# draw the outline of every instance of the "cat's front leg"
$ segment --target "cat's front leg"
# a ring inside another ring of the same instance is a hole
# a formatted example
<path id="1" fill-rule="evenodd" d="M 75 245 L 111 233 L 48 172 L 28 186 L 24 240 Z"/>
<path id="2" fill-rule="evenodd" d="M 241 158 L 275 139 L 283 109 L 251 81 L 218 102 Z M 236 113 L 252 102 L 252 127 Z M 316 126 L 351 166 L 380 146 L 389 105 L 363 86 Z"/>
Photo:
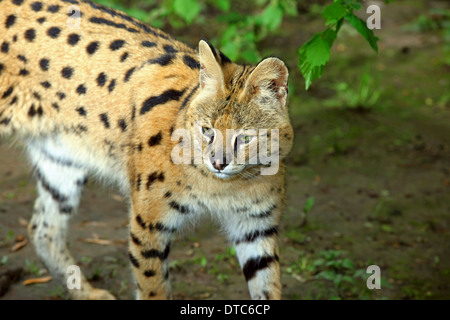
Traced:
<path id="1" fill-rule="evenodd" d="M 278 248 L 278 231 L 277 227 L 280 213 L 276 206 L 272 204 L 264 208 L 257 210 L 252 210 L 245 212 L 233 213 L 233 217 L 224 222 L 230 240 L 235 247 L 238 259 L 249 288 L 251 298 L 256 300 L 281 299 L 281 289 L 279 259 Z"/>
<path id="2" fill-rule="evenodd" d="M 156 299 L 171 299 L 171 289 L 169 279 L 168 257 L 170 252 L 170 245 L 175 228 L 168 226 L 163 223 L 164 217 L 153 210 L 138 210 L 139 206 L 132 206 L 130 225 L 129 258 L 131 263 L 137 285 L 137 299 L 141 300 Z"/>

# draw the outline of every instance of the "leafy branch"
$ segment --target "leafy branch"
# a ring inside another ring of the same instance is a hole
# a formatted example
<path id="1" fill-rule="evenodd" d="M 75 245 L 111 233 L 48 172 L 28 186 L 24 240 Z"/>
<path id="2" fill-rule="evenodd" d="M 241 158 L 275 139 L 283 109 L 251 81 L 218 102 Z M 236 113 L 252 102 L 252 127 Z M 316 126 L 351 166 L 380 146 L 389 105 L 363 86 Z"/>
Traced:
<path id="1" fill-rule="evenodd" d="M 326 20 L 325 24 L 327 27 L 324 31 L 317 33 L 299 49 L 299 55 L 298 66 L 305 80 L 305 86 L 308 90 L 313 81 L 321 77 L 326 65 L 330 58 L 331 48 L 337 36 L 340 29 L 345 21 L 357 30 L 369 44 L 375 52 L 378 52 L 377 40 L 379 40 L 374 34 L 372 30 L 368 29 L 365 22 L 354 14 L 354 10 L 362 9 L 359 0 L 335 0 L 323 10 L 322 15 Z"/>

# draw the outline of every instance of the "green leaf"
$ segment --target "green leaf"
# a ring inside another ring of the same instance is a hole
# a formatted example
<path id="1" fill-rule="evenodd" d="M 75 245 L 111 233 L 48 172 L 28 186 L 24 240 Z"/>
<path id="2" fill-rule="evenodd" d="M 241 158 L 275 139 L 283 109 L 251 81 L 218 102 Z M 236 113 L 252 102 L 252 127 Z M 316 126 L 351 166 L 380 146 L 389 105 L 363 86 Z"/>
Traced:
<path id="1" fill-rule="evenodd" d="M 225 12 L 228 12 L 230 8 L 230 1 L 228 0 L 215 0 L 214 3 L 219 9 Z"/>
<path id="2" fill-rule="evenodd" d="M 229 42 L 223 45 L 222 44 L 221 51 L 228 57 L 233 61 L 234 61 L 238 58 L 240 49 L 240 46 L 235 42 Z"/>
<path id="3" fill-rule="evenodd" d="M 256 50 L 252 49 L 247 49 L 242 52 L 241 55 L 244 60 L 249 62 L 252 63 L 256 63 L 260 60 L 260 56 L 257 54 Z"/>
<path id="4" fill-rule="evenodd" d="M 355 278 L 354 280 L 351 276 L 345 275 L 344 275 L 342 280 L 349 283 L 354 284 L 355 282 Z"/>
<path id="5" fill-rule="evenodd" d="M 280 3 L 280 5 L 285 13 L 288 15 L 292 16 L 296 16 L 298 15 L 297 4 L 295 0 L 281 0 Z"/>
<path id="6" fill-rule="evenodd" d="M 348 269 L 352 270 L 354 269 L 354 265 L 352 261 L 349 259 L 345 259 L 343 260 L 342 261 L 342 266 Z"/>
<path id="7" fill-rule="evenodd" d="M 303 210 L 304 213 L 307 214 L 309 213 L 311 209 L 314 204 L 314 197 L 309 197 L 306 202 L 304 207 Z"/>
<path id="8" fill-rule="evenodd" d="M 201 6 L 199 4 L 197 0 L 174 0 L 173 4 L 175 13 L 182 18 L 189 24 L 197 17 L 201 10 Z"/>
<path id="9" fill-rule="evenodd" d="M 275 3 L 266 7 L 266 8 L 263 12 L 261 17 L 262 19 L 262 23 L 270 30 L 275 30 L 281 24 L 283 16 L 283 11 L 281 7 Z"/>
<path id="10" fill-rule="evenodd" d="M 316 34 L 305 44 L 299 49 L 299 58 L 298 65 L 305 79 L 305 86 L 307 90 L 313 81 L 321 77 L 324 67 L 329 60 L 330 56 L 330 50 L 336 36 L 336 31 L 329 28 L 327 30 Z"/>
<path id="11" fill-rule="evenodd" d="M 343 279 L 343 276 L 340 274 L 336 274 L 335 279 L 334 277 L 333 282 L 335 286 L 335 287 L 339 287 L 339 286 Z"/>
<path id="12" fill-rule="evenodd" d="M 147 11 L 137 8 L 131 8 L 127 10 L 126 9 L 126 13 L 138 19 L 138 20 L 145 21 L 149 15 Z"/>
<path id="13" fill-rule="evenodd" d="M 335 2 L 323 9 L 322 16 L 327 20 L 325 25 L 334 24 L 336 23 L 347 14 L 347 12 L 346 8 L 342 6 L 340 2 Z"/>
<path id="14" fill-rule="evenodd" d="M 314 267 L 318 267 L 323 265 L 325 264 L 325 260 L 320 258 L 316 260 L 315 260 L 313 264 Z"/>
<path id="15" fill-rule="evenodd" d="M 381 226 L 381 230 L 388 233 L 392 233 L 393 232 L 393 228 L 390 225 L 384 224 Z"/>
<path id="16" fill-rule="evenodd" d="M 374 34 L 372 30 L 368 29 L 366 23 L 361 19 L 356 16 L 352 13 L 350 13 L 345 16 L 345 20 L 349 22 L 349 24 L 353 26 L 368 42 L 373 49 L 374 51 L 378 52 L 378 49 L 377 42 L 379 39 Z"/>
<path id="17" fill-rule="evenodd" d="M 359 10 L 363 7 L 362 6 L 359 2 L 356 2 L 352 3 L 352 8 L 355 10 Z"/>
<path id="18" fill-rule="evenodd" d="M 315 277 L 318 279 L 323 279 L 332 281 L 334 280 L 336 276 L 336 272 L 332 270 L 326 270 L 321 272 Z"/>

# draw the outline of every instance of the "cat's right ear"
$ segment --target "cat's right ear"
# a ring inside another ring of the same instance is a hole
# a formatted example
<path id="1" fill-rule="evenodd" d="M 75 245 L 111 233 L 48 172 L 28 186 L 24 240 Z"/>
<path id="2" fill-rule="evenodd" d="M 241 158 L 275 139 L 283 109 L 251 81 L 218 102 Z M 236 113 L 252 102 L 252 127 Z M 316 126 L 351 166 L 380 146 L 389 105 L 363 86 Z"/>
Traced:
<path id="1" fill-rule="evenodd" d="M 217 95 L 225 92 L 224 76 L 222 69 L 217 61 L 215 56 L 213 52 L 214 48 L 212 48 L 205 40 L 201 40 L 199 44 L 200 71 L 199 81 L 200 83 L 200 88 L 205 92 Z"/>

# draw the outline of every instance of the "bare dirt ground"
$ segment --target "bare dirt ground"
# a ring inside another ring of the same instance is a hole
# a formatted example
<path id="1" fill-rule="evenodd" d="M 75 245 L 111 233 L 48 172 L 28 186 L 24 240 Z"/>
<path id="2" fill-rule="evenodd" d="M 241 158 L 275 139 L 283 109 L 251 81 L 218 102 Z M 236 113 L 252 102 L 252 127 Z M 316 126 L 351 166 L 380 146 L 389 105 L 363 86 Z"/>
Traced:
<path id="1" fill-rule="evenodd" d="M 428 9 L 421 1 L 410 1 L 408 8 L 394 2 L 386 7 L 384 28 L 377 34 L 381 39 L 379 56 L 374 56 L 358 36 L 344 32 L 335 45 L 332 59 L 323 79 L 306 92 L 296 69 L 296 48 L 323 25 L 323 21 L 305 17 L 289 20 L 285 24 L 286 33 L 268 41 L 280 48 L 276 54 L 288 60 L 294 86 L 291 102 L 291 112 L 296 135 L 294 148 L 287 162 L 288 204 L 280 228 L 282 279 L 285 299 L 450 299 L 450 106 L 442 97 L 450 91 L 449 69 L 438 60 L 442 53 L 442 41 L 438 31 L 423 33 L 408 33 L 401 27 Z M 69 237 L 69 247 L 93 285 L 110 290 L 120 299 L 134 299 L 134 289 L 127 254 L 127 205 L 114 189 L 106 189 L 90 181 L 85 191 L 79 212 L 73 220 Z M 11 148 L 12 140 L 4 139 L 0 141 L 0 273 L 21 268 L 22 274 L 0 298 L 5 299 L 66 299 L 67 295 L 60 284 L 53 282 L 24 286 L 24 280 L 48 275 L 30 243 L 14 253 L 11 248 L 27 236 L 25 223 L 30 219 L 36 191 L 32 174 L 20 145 Z M 232 253 L 214 223 L 207 221 L 193 231 L 178 238 L 171 247 L 171 278 L 175 299 L 249 299 L 244 278 Z M 377 87 L 384 91 L 376 106 L 367 111 L 345 108 L 335 87 L 337 82 L 356 83 L 368 63 L 371 72 L 380 78 Z M 382 290 L 371 291 L 366 288 L 364 276 L 367 267 L 374 264 L 381 268 Z M 309 197 L 314 197 L 314 204 L 305 221 L 302 210 Z M 105 244 L 94 244 L 86 241 L 93 238 L 107 240 Z M 291 48 L 291 55 L 280 50 L 286 47 Z"/>

